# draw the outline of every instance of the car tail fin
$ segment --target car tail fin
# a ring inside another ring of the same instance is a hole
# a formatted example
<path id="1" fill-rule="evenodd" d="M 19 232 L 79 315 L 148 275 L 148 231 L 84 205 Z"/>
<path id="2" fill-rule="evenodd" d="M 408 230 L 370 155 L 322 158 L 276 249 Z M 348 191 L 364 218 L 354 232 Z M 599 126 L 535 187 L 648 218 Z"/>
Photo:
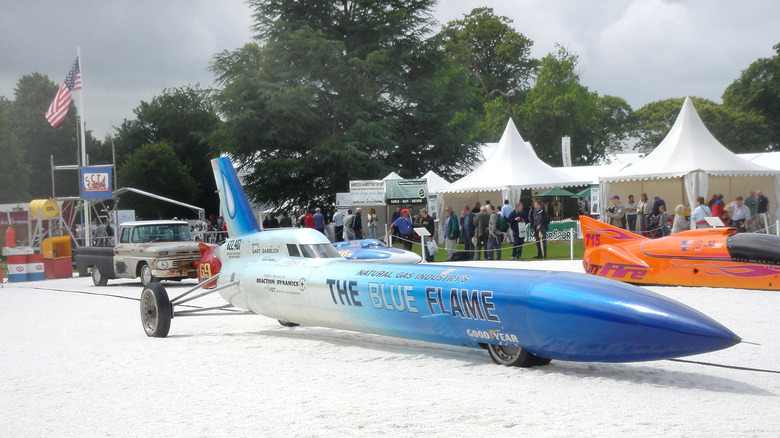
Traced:
<path id="1" fill-rule="evenodd" d="M 260 231 L 258 224 L 239 181 L 235 170 L 229 158 L 225 157 L 222 157 L 211 160 L 214 175 L 218 190 L 221 207 L 229 236 L 234 237 Z"/>
<path id="2" fill-rule="evenodd" d="M 587 216 L 579 216 L 581 226 L 586 250 L 592 248 L 607 244 L 612 244 L 623 243 L 633 240 L 647 240 L 648 238 L 602 222 Z"/>

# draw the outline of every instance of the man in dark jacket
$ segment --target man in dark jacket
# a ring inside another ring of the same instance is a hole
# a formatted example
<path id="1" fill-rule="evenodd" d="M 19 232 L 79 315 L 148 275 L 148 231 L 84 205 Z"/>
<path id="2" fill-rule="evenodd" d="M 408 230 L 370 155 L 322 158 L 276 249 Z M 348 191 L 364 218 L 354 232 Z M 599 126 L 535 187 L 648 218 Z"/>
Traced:
<path id="1" fill-rule="evenodd" d="M 461 231 L 461 235 L 464 246 L 464 250 L 469 254 L 469 259 L 474 259 L 474 251 L 475 247 L 472 241 L 474 234 L 474 222 L 473 224 L 474 215 L 467 204 L 463 204 L 460 219 Z"/>
<path id="2" fill-rule="evenodd" d="M 488 237 L 488 230 L 490 219 L 490 215 L 487 211 L 486 207 L 480 207 L 480 212 L 474 217 L 473 222 L 475 228 L 474 233 L 477 240 L 476 247 L 476 260 L 480 260 L 480 251 L 485 250 Z M 487 258 L 487 253 L 484 254 Z"/>
<path id="3" fill-rule="evenodd" d="M 512 230 L 513 240 L 513 244 L 512 259 L 522 259 L 522 247 L 526 238 L 527 226 L 529 222 L 529 218 L 523 209 L 523 203 L 519 202 L 514 210 L 509 215 L 509 225 Z"/>
<path id="4" fill-rule="evenodd" d="M 449 257 L 451 258 L 456 251 L 457 240 L 460 236 L 459 218 L 453 211 L 452 206 L 447 206 L 445 209 L 444 229 L 446 234 L 445 237 L 445 247 Z"/>
<path id="5" fill-rule="evenodd" d="M 362 208 L 357 208 L 356 212 L 353 219 L 352 226 L 353 231 L 355 235 L 355 239 L 358 240 L 363 239 L 362 228 Z"/>
<path id="6" fill-rule="evenodd" d="M 537 242 L 536 242 L 538 253 L 534 258 L 538 258 L 542 259 L 547 257 L 547 248 L 546 235 L 548 230 L 549 218 L 540 201 L 534 201 L 534 206 L 532 222 Z"/>
<path id="7" fill-rule="evenodd" d="M 434 255 L 430 254 L 427 246 L 429 241 L 434 241 L 435 235 L 435 223 L 433 218 L 427 213 L 427 209 L 423 208 L 420 211 L 420 217 L 419 224 L 423 226 L 428 232 L 430 236 L 427 236 L 422 240 L 426 243 L 423 246 L 426 262 L 434 262 Z"/>

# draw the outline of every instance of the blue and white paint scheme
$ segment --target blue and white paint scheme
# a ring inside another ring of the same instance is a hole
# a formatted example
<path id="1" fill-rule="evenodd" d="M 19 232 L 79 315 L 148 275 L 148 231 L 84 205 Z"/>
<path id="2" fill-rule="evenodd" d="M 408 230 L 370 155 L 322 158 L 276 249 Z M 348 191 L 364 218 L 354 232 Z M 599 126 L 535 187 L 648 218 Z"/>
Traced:
<path id="1" fill-rule="evenodd" d="M 354 240 L 338 242 L 333 243 L 339 254 L 348 260 L 355 260 L 371 262 L 402 263 L 420 263 L 422 260 L 418 254 L 398 248 L 389 247 L 377 239 L 362 239 L 360 240 Z"/>
<path id="2" fill-rule="evenodd" d="M 494 361 L 504 365 L 530 366 L 547 364 L 552 359 L 579 361 L 621 362 L 656 360 L 692 355 L 727 348 L 740 342 L 740 338 L 719 323 L 685 305 L 635 286 L 584 274 L 471 267 L 437 264 L 400 264 L 346 261 L 320 232 L 308 229 L 279 230 L 272 233 L 259 232 L 252 216 L 245 211 L 249 207 L 227 157 L 213 160 L 214 175 L 219 183 L 221 201 L 226 208 L 229 238 L 221 249 L 222 266 L 217 288 L 222 297 L 234 306 L 289 323 L 313 325 L 477 348 L 486 348 Z M 144 309 L 145 290 L 142 296 L 142 318 Z"/>

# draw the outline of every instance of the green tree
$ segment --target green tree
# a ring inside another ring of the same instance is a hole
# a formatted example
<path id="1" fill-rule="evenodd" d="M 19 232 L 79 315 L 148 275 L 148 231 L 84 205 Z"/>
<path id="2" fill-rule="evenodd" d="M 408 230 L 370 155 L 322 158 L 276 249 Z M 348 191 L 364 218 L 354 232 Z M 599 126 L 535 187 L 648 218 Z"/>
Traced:
<path id="1" fill-rule="evenodd" d="M 449 22 L 443 29 L 444 47 L 455 59 L 458 64 L 467 68 L 479 87 L 485 99 L 489 100 L 497 96 L 501 96 L 513 102 L 522 101 L 518 97 L 527 91 L 532 78 L 539 61 L 532 58 L 529 53 L 534 42 L 511 27 L 512 20 L 506 17 L 494 15 L 492 8 L 482 7 L 474 9 L 462 19 Z"/>
<path id="2" fill-rule="evenodd" d="M 15 88 L 15 96 L 11 112 L 12 130 L 18 139 L 24 155 L 24 160 L 30 167 L 30 173 L 28 194 L 34 198 L 48 198 L 52 195 L 51 172 L 51 156 L 54 156 L 54 165 L 74 165 L 79 163 L 80 147 L 77 138 L 77 111 L 72 101 L 67 115 L 57 128 L 52 128 L 44 115 L 60 87 L 47 77 L 38 73 L 34 73 L 21 77 Z M 76 171 L 58 171 L 55 175 L 56 196 L 73 196 L 79 194 L 78 175 Z"/>
<path id="3" fill-rule="evenodd" d="M 527 140 L 531 142 L 538 157 L 552 166 L 560 166 L 562 162 L 560 143 L 563 136 L 570 136 L 572 160 L 574 165 L 586 165 L 595 163 L 604 158 L 606 154 L 619 148 L 632 132 L 633 115 L 630 106 L 622 99 L 611 96 L 600 97 L 581 84 L 577 68 L 578 56 L 558 45 L 558 50 L 546 56 L 542 59 L 536 81 L 521 109 L 523 120 L 523 132 L 527 133 Z"/>
<path id="4" fill-rule="evenodd" d="M 157 142 L 145 144 L 127 156 L 118 179 L 118 184 L 123 187 L 130 187 L 142 190 L 190 204 L 194 202 L 194 193 L 192 189 L 196 184 L 190 168 L 181 162 L 173 148 L 165 142 Z M 193 213 L 191 210 L 151 198 L 131 193 L 123 195 L 119 200 L 122 207 L 136 210 L 136 214 L 145 218 L 149 218 L 153 215 L 159 219 L 170 218 L 174 216 L 190 217 Z"/>
<path id="5" fill-rule="evenodd" d="M 209 211 L 214 212 L 218 211 L 219 202 L 209 160 L 217 155 L 210 148 L 207 138 L 218 126 L 219 120 L 207 92 L 195 85 L 164 90 L 162 95 L 154 97 L 150 102 L 142 102 L 134 111 L 137 119 L 124 121 L 113 138 L 120 175 L 124 172 L 127 159 L 144 144 L 163 142 L 172 148 L 176 155 L 176 159 L 191 171 L 193 182 L 189 189 L 192 203 Z M 102 145 L 101 156 L 110 155 L 111 139 L 107 139 Z"/>
<path id="6" fill-rule="evenodd" d="M 766 127 L 769 132 L 768 150 L 778 150 L 780 146 L 780 44 L 776 44 L 773 48 L 777 53 L 771 58 L 760 58 L 743 71 L 740 77 L 727 87 L 722 97 L 725 106 L 735 108 L 748 113 L 753 113 L 764 118 Z M 747 117 L 754 121 L 753 116 L 742 115 L 741 118 Z"/>
<path id="7" fill-rule="evenodd" d="M 0 203 L 9 203 L 30 202 L 28 191 L 29 177 L 29 167 L 25 164 L 24 157 L 19 140 L 12 130 L 10 120 L 11 102 L 0 96 L 0 158 Z"/>
<path id="8" fill-rule="evenodd" d="M 770 134 L 766 127 L 764 118 L 756 113 L 743 111 L 737 108 L 718 104 L 709 100 L 693 97 L 692 102 L 703 123 L 713 136 L 731 151 L 736 153 L 765 151 L 769 142 Z M 684 102 L 685 98 L 672 98 L 649 103 L 635 112 L 637 126 L 638 150 L 646 152 L 650 152 L 665 138 L 678 116 Z"/>
<path id="9" fill-rule="evenodd" d="M 403 1 L 324 1 L 260 0 L 250 2 L 254 10 L 259 42 L 216 55 L 212 67 L 222 88 L 216 95 L 219 111 L 226 121 L 212 138 L 213 144 L 230 154 L 243 170 L 245 187 L 249 196 L 256 201 L 281 207 L 287 204 L 306 205 L 324 205 L 332 202 L 335 192 L 348 190 L 348 180 L 378 178 L 393 170 L 407 177 L 416 177 L 430 169 L 450 177 L 475 148 L 467 139 L 474 123 L 463 109 L 473 99 L 466 75 L 459 72 L 439 49 L 440 41 L 423 39 L 431 24 L 430 11 L 433 0 Z"/>

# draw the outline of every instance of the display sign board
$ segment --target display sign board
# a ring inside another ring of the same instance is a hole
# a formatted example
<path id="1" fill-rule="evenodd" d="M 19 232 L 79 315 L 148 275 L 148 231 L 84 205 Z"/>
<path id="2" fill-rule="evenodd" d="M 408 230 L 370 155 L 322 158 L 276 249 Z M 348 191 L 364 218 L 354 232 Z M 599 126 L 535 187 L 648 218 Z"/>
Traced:
<path id="1" fill-rule="evenodd" d="M 571 138 L 567 136 L 562 137 L 562 147 L 563 167 L 572 167 L 571 152 Z"/>
<path id="2" fill-rule="evenodd" d="M 380 180 L 359 180 L 355 181 L 350 181 L 350 193 L 351 199 L 350 203 L 352 207 L 364 206 L 381 205 L 385 204 L 384 195 L 384 182 Z"/>
<path id="3" fill-rule="evenodd" d="M 592 186 L 591 189 L 591 197 L 590 201 L 591 215 L 596 215 L 600 214 L 599 207 L 599 186 Z"/>
<path id="4" fill-rule="evenodd" d="M 392 205 L 426 204 L 427 198 L 427 180 L 422 179 L 416 180 L 389 180 L 385 181 L 385 196 L 387 200 L 387 204 Z"/>
<path id="5" fill-rule="evenodd" d="M 565 220 L 567 221 L 558 221 L 549 223 L 546 237 L 548 241 L 566 240 L 570 240 L 573 234 L 576 239 L 580 233 L 578 231 L 579 221 Z M 536 234 L 534 230 L 529 227 L 526 239 L 526 242 L 536 242 Z"/>
<path id="6" fill-rule="evenodd" d="M 113 191 L 112 166 L 92 166 L 90 167 L 83 167 L 80 169 L 81 183 L 81 197 L 84 199 L 113 199 Z"/>

